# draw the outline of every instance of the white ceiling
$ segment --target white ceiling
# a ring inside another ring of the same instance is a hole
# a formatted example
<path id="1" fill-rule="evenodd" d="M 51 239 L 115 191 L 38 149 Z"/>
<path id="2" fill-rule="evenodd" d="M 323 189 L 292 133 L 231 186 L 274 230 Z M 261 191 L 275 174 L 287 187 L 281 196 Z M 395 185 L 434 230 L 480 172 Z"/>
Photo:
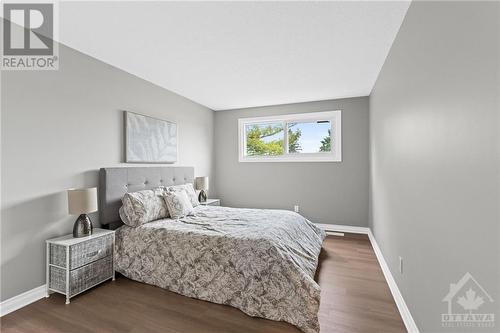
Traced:
<path id="1" fill-rule="evenodd" d="M 67 45 L 213 109 L 218 110 L 369 95 L 409 5 L 409 1 L 378 2 L 374 1 L 339 1 L 331 2 L 60 2 L 60 40 Z"/>

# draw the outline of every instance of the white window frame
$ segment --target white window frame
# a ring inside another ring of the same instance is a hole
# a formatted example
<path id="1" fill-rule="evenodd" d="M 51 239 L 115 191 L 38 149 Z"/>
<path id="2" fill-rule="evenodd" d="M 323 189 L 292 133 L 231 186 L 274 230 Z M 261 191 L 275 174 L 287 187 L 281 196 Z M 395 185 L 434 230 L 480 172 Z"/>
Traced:
<path id="1" fill-rule="evenodd" d="M 342 162 L 342 157 L 341 144 L 342 139 L 341 128 L 341 110 L 327 111 L 310 113 L 292 114 L 238 119 L 239 162 Z M 300 153 L 288 154 L 288 137 L 287 124 L 297 122 L 316 122 L 318 121 L 330 121 L 331 139 L 333 143 L 331 147 L 331 152 L 305 153 Z M 282 122 L 284 130 L 284 154 L 276 156 L 249 156 L 245 155 L 246 151 L 246 142 L 245 125 L 254 124 L 271 123 Z"/>

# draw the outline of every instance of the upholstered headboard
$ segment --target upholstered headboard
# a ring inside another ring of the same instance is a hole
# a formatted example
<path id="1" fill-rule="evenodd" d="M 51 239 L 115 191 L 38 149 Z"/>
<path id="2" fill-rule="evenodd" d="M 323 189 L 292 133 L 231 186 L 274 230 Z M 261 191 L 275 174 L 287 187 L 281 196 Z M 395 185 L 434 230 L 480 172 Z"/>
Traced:
<path id="1" fill-rule="evenodd" d="M 115 168 L 101 168 L 99 178 L 99 215 L 101 224 L 112 229 L 122 225 L 118 212 L 121 205 L 121 199 L 125 193 L 154 188 L 158 186 L 165 186 L 178 185 L 188 183 L 194 183 L 194 167 L 117 167 Z"/>

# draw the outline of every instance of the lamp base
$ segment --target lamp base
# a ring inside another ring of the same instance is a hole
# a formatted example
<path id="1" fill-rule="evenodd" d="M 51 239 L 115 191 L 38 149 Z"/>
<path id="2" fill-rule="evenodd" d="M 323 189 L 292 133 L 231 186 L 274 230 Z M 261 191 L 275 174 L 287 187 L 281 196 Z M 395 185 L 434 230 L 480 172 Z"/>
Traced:
<path id="1" fill-rule="evenodd" d="M 201 190 L 199 194 L 198 200 L 200 201 L 198 202 L 206 202 L 207 198 L 207 194 L 206 194 L 205 190 Z"/>
<path id="2" fill-rule="evenodd" d="M 73 229 L 73 237 L 76 238 L 84 237 L 89 236 L 92 234 L 93 228 L 92 223 L 88 215 L 86 214 L 81 214 L 77 219 L 74 224 Z"/>

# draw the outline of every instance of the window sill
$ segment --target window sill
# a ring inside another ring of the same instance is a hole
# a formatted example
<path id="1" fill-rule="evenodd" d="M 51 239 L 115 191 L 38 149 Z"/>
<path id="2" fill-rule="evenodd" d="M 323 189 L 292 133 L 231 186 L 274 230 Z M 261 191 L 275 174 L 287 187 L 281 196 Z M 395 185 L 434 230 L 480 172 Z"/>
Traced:
<path id="1" fill-rule="evenodd" d="M 310 157 L 302 158 L 282 158 L 278 157 L 274 158 L 273 157 L 267 158 L 252 158 L 240 157 L 239 160 L 240 163 L 244 163 L 251 162 L 249 163 L 254 163 L 283 162 L 293 162 L 291 163 L 300 162 L 342 162 L 342 160 L 340 159 L 335 158 L 331 157 L 322 157 L 314 158 Z"/>

